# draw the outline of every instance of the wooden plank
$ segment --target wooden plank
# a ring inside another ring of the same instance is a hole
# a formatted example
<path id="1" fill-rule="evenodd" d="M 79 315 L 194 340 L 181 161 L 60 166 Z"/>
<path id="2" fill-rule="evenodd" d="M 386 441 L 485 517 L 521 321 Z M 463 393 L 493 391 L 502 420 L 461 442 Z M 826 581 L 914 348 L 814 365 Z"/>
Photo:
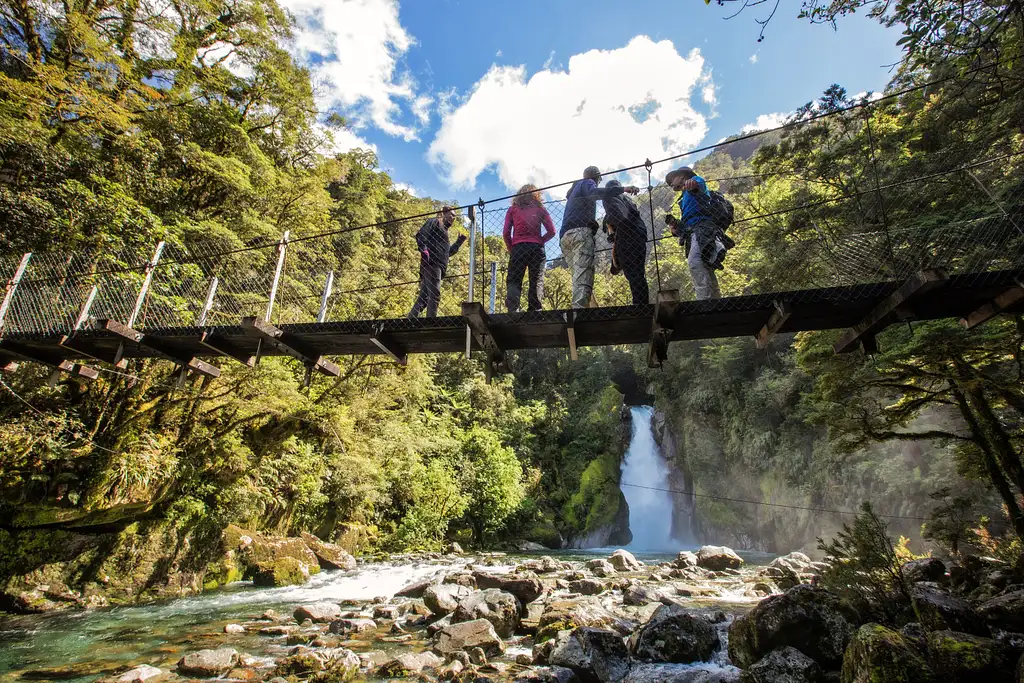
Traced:
<path id="1" fill-rule="evenodd" d="M 0 342 L 0 353 L 27 361 L 46 365 L 58 371 L 86 379 L 93 380 L 98 378 L 99 374 L 97 370 L 72 362 L 53 352 L 29 348 L 24 345 L 6 341 Z"/>
<path id="2" fill-rule="evenodd" d="M 909 301 L 934 289 L 945 282 L 947 278 L 945 272 L 940 269 L 928 269 L 915 274 L 894 292 L 881 301 L 865 318 L 844 333 L 834 347 L 835 353 L 846 353 L 854 350 L 864 337 L 873 335 L 886 327 L 890 316 L 899 308 L 907 305 Z"/>
<path id="3" fill-rule="evenodd" d="M 775 309 L 764 327 L 755 335 L 757 349 L 763 349 L 767 346 L 771 339 L 792 315 L 792 308 L 784 301 L 775 300 L 773 303 Z"/>
<path id="4" fill-rule="evenodd" d="M 18 369 L 19 365 L 17 361 L 9 359 L 0 359 L 0 372 L 9 373 L 13 373 Z"/>
<path id="5" fill-rule="evenodd" d="M 221 374 L 220 368 L 198 358 L 186 351 L 176 347 L 154 335 L 146 334 L 140 343 L 142 347 L 149 349 L 155 352 L 158 356 L 177 364 L 185 371 L 193 371 L 212 378 L 218 378 Z"/>
<path id="6" fill-rule="evenodd" d="M 203 332 L 198 341 L 200 345 L 212 351 L 215 355 L 222 356 L 232 359 L 248 367 L 254 367 L 256 361 L 255 356 L 245 353 L 227 340 L 219 337 L 211 332 Z"/>
<path id="7" fill-rule="evenodd" d="M 564 314 L 565 328 L 568 341 L 568 345 L 570 353 L 570 359 L 574 361 L 578 360 L 578 354 L 576 342 L 575 321 L 575 314 L 572 310 Z"/>
<path id="8" fill-rule="evenodd" d="M 502 351 L 493 334 L 490 323 L 490 319 L 482 304 L 478 302 L 462 302 L 462 313 L 479 347 L 487 352 L 498 352 Z"/>
<path id="9" fill-rule="evenodd" d="M 263 342 L 270 344 L 309 367 L 323 374 L 336 377 L 341 375 L 340 367 L 311 348 L 301 340 L 266 321 L 255 317 L 246 317 L 241 321 L 241 326 L 247 333 Z"/>
<path id="10" fill-rule="evenodd" d="M 1018 283 L 1006 290 L 991 301 L 983 305 L 961 320 L 960 324 L 966 329 L 970 330 L 995 317 L 1019 302 L 1024 301 L 1024 283 L 1018 280 Z"/>
<path id="11" fill-rule="evenodd" d="M 390 334 L 381 331 L 376 333 L 370 337 L 370 341 L 379 349 L 384 353 L 389 356 L 397 363 L 403 366 L 407 365 L 408 359 L 405 351 L 394 339 Z"/>

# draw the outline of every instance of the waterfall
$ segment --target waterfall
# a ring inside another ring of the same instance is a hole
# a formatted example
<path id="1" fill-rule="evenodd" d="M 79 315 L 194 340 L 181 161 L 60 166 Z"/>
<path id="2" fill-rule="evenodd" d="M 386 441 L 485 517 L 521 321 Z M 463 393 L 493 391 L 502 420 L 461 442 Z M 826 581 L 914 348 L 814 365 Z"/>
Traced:
<path id="1" fill-rule="evenodd" d="M 673 542 L 672 531 L 673 493 L 656 489 L 669 489 L 669 469 L 655 441 L 651 424 L 653 409 L 648 406 L 631 407 L 632 434 L 630 444 L 621 467 L 621 483 L 635 486 L 621 486 L 629 508 L 629 527 L 632 534 L 630 549 L 651 551 L 672 550 L 679 544 Z"/>

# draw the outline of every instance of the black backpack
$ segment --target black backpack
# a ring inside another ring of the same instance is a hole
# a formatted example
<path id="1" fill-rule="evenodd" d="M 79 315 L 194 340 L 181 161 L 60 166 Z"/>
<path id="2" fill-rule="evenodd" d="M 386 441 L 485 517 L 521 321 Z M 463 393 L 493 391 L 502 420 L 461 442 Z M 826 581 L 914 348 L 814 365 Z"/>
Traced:
<path id="1" fill-rule="evenodd" d="M 710 198 L 708 204 L 708 211 L 712 220 L 723 233 L 727 231 L 734 221 L 734 208 L 731 202 L 723 195 L 716 190 L 709 191 Z"/>

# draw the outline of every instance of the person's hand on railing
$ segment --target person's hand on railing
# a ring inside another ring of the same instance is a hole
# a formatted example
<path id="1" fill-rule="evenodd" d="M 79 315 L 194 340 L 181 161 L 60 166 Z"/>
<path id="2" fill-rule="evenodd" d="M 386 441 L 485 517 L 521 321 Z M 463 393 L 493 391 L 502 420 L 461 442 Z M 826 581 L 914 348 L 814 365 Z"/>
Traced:
<path id="1" fill-rule="evenodd" d="M 623 188 L 624 193 L 632 195 L 636 195 L 639 194 L 639 188 L 635 186 L 627 186 Z"/>

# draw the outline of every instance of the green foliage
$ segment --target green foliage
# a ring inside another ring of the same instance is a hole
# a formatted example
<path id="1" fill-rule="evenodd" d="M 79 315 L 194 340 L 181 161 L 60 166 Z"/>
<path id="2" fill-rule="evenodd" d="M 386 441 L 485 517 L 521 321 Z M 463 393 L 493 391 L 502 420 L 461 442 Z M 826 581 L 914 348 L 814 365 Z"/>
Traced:
<path id="1" fill-rule="evenodd" d="M 962 544 L 971 540 L 972 514 L 975 502 L 970 496 L 954 495 L 950 487 L 944 487 L 931 494 L 936 503 L 929 516 L 929 521 L 922 525 L 922 536 L 937 543 L 954 556 L 959 556 Z"/>
<path id="2" fill-rule="evenodd" d="M 910 604 L 909 588 L 901 568 L 903 563 L 914 558 L 906 556 L 906 541 L 901 539 L 900 546 L 895 546 L 889 538 L 886 526 L 866 501 L 850 526 L 845 524 L 831 541 L 818 540 L 819 549 L 826 554 L 826 568 L 820 575 L 821 586 L 843 597 L 855 607 L 863 618 L 889 625 L 895 625 L 900 615 Z"/>

